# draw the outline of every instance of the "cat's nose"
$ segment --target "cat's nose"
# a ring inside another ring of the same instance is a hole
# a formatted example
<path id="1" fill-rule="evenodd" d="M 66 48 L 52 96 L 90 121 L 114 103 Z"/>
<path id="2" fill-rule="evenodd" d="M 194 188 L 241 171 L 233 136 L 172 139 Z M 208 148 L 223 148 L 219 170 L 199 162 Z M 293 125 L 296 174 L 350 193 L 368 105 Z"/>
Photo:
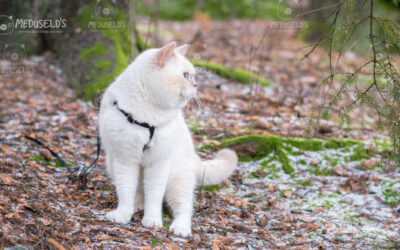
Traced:
<path id="1" fill-rule="evenodd" d="M 193 81 L 194 82 L 192 82 L 194 87 L 196 88 L 197 87 L 197 83 Z"/>

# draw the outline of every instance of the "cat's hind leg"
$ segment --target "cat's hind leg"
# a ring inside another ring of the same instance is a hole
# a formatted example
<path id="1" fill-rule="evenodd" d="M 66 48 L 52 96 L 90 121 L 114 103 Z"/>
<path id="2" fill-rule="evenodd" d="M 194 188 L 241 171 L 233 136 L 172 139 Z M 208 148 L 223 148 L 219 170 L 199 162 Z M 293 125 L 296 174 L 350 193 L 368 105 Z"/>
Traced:
<path id="1" fill-rule="evenodd" d="M 171 164 L 170 160 L 166 159 L 162 159 L 152 162 L 151 164 L 147 165 L 143 168 L 143 177 L 144 199 L 144 215 L 142 221 L 142 225 L 149 228 L 152 227 L 162 227 L 162 204 L 168 180 L 169 172 Z"/>
<path id="2" fill-rule="evenodd" d="M 140 167 L 140 171 L 138 183 L 135 199 L 135 206 L 134 213 L 141 211 L 144 209 L 144 196 L 143 179 L 143 167 Z"/>
<path id="3" fill-rule="evenodd" d="M 195 184 L 195 177 L 193 172 L 187 171 L 185 172 L 183 171 L 179 173 L 176 172 L 171 174 L 167 187 L 165 199 L 168 205 L 171 209 L 173 214 L 173 221 L 170 227 L 170 229 L 173 233 L 181 235 L 186 236 L 191 234 L 191 221 L 193 206 L 193 200 Z"/>
<path id="4" fill-rule="evenodd" d="M 111 153 L 107 153 L 107 151 L 105 152 L 106 154 L 106 168 L 107 174 L 110 178 L 112 182 L 113 185 L 115 185 L 115 180 L 114 180 L 115 178 L 113 173 L 113 169 L 112 165 L 113 161 L 113 157 L 112 157 Z"/>

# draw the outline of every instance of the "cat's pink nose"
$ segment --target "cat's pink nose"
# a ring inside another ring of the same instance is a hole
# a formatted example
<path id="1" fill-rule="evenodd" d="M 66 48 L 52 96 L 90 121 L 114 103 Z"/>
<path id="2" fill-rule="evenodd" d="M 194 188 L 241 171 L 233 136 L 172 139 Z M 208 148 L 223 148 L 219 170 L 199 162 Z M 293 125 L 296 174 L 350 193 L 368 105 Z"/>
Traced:
<path id="1" fill-rule="evenodd" d="M 195 82 L 193 82 L 193 86 L 196 88 L 197 87 L 197 83 Z"/>

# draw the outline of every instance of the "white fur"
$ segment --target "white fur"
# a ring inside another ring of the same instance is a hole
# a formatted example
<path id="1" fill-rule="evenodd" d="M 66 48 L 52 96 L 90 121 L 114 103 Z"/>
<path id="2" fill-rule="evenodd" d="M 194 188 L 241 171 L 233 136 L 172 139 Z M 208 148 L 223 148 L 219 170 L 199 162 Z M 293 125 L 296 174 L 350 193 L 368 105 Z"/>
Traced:
<path id="1" fill-rule="evenodd" d="M 194 191 L 195 186 L 204 180 L 204 185 L 216 184 L 229 176 L 237 164 L 237 158 L 234 152 L 226 149 L 219 152 L 214 160 L 202 162 L 196 154 L 190 134 L 180 109 L 197 93 L 194 84 L 195 68 L 183 55 L 187 49 L 186 45 L 176 48 L 173 42 L 160 49 L 150 49 L 142 53 L 109 87 L 105 92 L 101 104 L 99 118 L 100 135 L 106 155 L 107 171 L 115 185 L 119 201 L 117 209 L 106 214 L 107 219 L 119 223 L 129 223 L 134 212 L 144 209 L 144 216 L 141 223 L 146 227 L 162 227 L 162 203 L 164 199 L 172 210 L 174 219 L 170 227 L 172 232 L 185 236 L 191 234 L 191 219 Z M 150 144 L 150 149 L 143 151 L 143 146 L 149 141 L 149 130 L 140 126 L 129 123 L 113 104 L 116 100 L 120 108 L 130 113 L 137 121 L 145 122 L 156 127 L 153 139 Z M 184 79 L 183 72 L 189 72 L 190 80 Z"/>

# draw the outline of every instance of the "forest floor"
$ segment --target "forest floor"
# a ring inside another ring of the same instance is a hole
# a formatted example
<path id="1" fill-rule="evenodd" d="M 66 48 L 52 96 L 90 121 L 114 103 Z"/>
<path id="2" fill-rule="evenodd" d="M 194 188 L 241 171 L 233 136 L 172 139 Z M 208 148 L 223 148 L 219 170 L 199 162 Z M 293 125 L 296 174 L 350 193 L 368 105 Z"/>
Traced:
<path id="1" fill-rule="evenodd" d="M 97 113 L 94 106 L 77 98 L 75 93 L 66 87 L 66 80 L 49 57 L 31 57 L 23 63 L 29 70 L 23 74 L 0 74 L 0 247 L 20 246 L 46 248 L 72 247 L 79 248 L 156 248 L 204 248 L 223 249 L 236 248 L 293 249 L 326 248 L 349 249 L 400 248 L 400 170 L 392 165 L 388 155 L 387 135 L 378 129 L 377 118 L 369 108 L 357 108 L 350 114 L 354 121 L 351 125 L 342 124 L 338 118 L 330 117 L 323 118 L 314 138 L 346 138 L 364 141 L 368 154 L 357 158 L 357 147 L 324 148 L 316 151 L 306 151 L 293 147 L 289 160 L 295 171 L 288 175 L 273 155 L 267 155 L 260 159 L 240 162 L 232 177 L 220 185 L 197 190 L 191 237 L 184 238 L 171 234 L 167 229 L 172 220 L 166 208 L 164 214 L 164 229 L 145 229 L 140 223 L 142 213 L 136 213 L 129 225 L 118 225 L 105 220 L 105 213 L 116 206 L 117 200 L 114 188 L 105 174 L 104 156 L 100 157 L 99 166 L 89 176 L 88 188 L 84 191 L 78 190 L 73 177 L 46 151 L 24 139 L 24 134 L 41 139 L 62 155 L 71 165 L 77 166 L 91 162 L 96 153 Z M 324 51 L 318 49 L 306 60 L 300 60 L 306 52 L 302 43 L 296 40 L 296 31 L 269 29 L 268 40 L 251 61 L 246 55 L 262 40 L 265 27 L 271 24 L 260 21 L 215 22 L 196 36 L 196 27 L 208 24 L 161 22 L 161 34 L 164 40 L 175 39 L 180 42 L 193 42 L 192 56 L 221 63 L 233 67 L 249 68 L 270 79 L 275 85 L 269 88 L 239 84 L 220 77 L 208 71 L 199 69 L 198 81 L 200 104 L 192 103 L 184 111 L 196 145 L 202 158 L 212 158 L 215 150 L 225 139 L 247 134 L 274 135 L 289 137 L 305 137 L 309 128 L 309 115 L 315 110 L 314 106 L 324 100 L 315 96 L 316 84 L 329 73 L 329 64 Z M 338 58 L 338 67 L 355 69 L 364 59 L 350 52 Z M 329 90 L 340 89 L 340 83 L 334 83 Z M 9 62 L 1 61 L 1 67 L 12 67 Z M 351 95 L 345 95 L 344 102 L 353 100 Z M 238 151 L 247 149 L 236 147 Z"/>

